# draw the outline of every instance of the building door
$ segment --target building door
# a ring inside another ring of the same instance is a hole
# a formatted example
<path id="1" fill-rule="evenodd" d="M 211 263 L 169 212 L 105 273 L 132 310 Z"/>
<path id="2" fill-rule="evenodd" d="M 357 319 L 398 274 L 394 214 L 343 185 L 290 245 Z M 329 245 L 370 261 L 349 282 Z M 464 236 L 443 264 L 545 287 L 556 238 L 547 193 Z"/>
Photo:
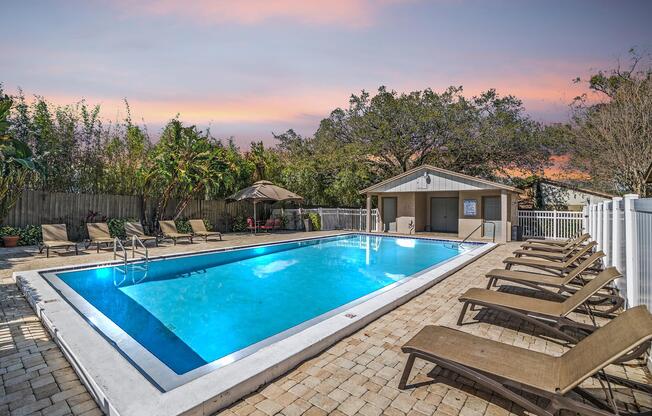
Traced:
<path id="1" fill-rule="evenodd" d="M 501 221 L 501 200 L 500 196 L 484 196 L 483 199 L 483 219 L 486 221 Z"/>
<path id="2" fill-rule="evenodd" d="M 501 221 L 501 200 L 500 196 L 486 196 L 482 198 L 483 221 L 485 221 L 494 223 L 494 226 L 483 227 L 483 236 L 496 238 L 500 234 L 499 230 Z"/>
<path id="3" fill-rule="evenodd" d="M 382 197 L 382 211 L 383 231 L 388 232 L 397 232 L 397 197 Z"/>
<path id="4" fill-rule="evenodd" d="M 431 230 L 437 232 L 458 233 L 459 204 L 459 200 L 455 197 L 433 197 L 431 200 Z"/>

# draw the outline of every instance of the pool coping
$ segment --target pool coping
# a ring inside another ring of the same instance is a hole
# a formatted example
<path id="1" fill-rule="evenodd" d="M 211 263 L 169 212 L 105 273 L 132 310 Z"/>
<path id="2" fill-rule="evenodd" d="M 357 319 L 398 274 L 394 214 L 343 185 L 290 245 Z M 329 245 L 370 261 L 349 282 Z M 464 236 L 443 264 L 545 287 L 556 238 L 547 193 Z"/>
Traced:
<path id="1" fill-rule="evenodd" d="M 235 362 L 215 369 L 169 391 L 163 392 L 156 387 L 115 347 L 74 309 L 40 274 L 44 273 L 118 264 L 122 261 L 99 262 L 69 267 L 61 267 L 14 273 L 14 278 L 41 320 L 70 362 L 102 410 L 109 415 L 130 415 L 149 414 L 172 415 L 185 414 L 200 415 L 213 413 L 287 372 L 302 362 L 316 355 L 331 345 L 431 287 L 448 276 L 495 248 L 498 244 L 481 242 L 479 246 L 409 277 L 405 281 L 379 293 L 373 292 L 354 305 L 347 304 L 345 308 L 339 308 L 332 315 L 239 359 Z M 383 236 L 375 233 L 345 232 L 326 236 L 295 238 L 269 243 L 263 243 L 156 256 L 151 259 L 166 258 L 306 240 L 351 234 Z M 436 238 L 388 235 L 392 237 L 424 239 L 457 242 Z"/>

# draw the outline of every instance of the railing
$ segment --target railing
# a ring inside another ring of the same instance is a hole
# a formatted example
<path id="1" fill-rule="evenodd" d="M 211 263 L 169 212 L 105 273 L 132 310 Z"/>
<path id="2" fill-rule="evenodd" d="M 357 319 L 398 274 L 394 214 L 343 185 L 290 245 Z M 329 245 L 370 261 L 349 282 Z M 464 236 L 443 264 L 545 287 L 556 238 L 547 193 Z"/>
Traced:
<path id="1" fill-rule="evenodd" d="M 621 291 L 625 294 L 628 307 L 644 304 L 652 309 L 652 198 L 640 199 L 635 194 L 627 194 L 624 198 L 616 197 L 609 201 L 587 206 L 585 210 L 587 217 L 587 231 L 597 243 L 599 249 L 605 252 L 606 256 L 604 261 L 607 266 L 614 266 L 625 276 L 617 282 Z"/>
<path id="2" fill-rule="evenodd" d="M 122 258 L 125 266 L 126 268 L 128 256 L 127 252 L 122 243 L 118 237 L 115 237 L 114 240 L 113 252 L 115 261 L 118 257 Z"/>
<path id="3" fill-rule="evenodd" d="M 300 212 L 307 213 L 313 212 L 319 214 L 321 219 L 321 230 L 347 230 L 362 231 L 366 230 L 366 209 L 336 208 L 310 208 L 308 209 L 274 209 L 272 213 L 273 217 L 283 217 L 285 220 L 285 228 L 291 230 L 300 230 L 304 228 L 300 217 Z M 378 216 L 378 209 L 372 209 L 371 216 L 371 230 L 376 231 Z"/>
<path id="4" fill-rule="evenodd" d="M 149 261 L 148 250 L 144 243 L 143 242 L 138 236 L 134 235 L 132 235 L 132 258 L 135 258 L 135 255 L 138 254 L 144 256 L 145 261 L 147 262 Z M 140 248 L 140 251 L 137 247 L 137 244 Z"/>
<path id="5" fill-rule="evenodd" d="M 524 237 L 533 238 L 542 238 L 559 239 L 570 238 L 582 232 L 585 227 L 585 220 L 583 212 L 569 211 L 530 211 L 518 210 L 518 223 L 522 228 Z"/>

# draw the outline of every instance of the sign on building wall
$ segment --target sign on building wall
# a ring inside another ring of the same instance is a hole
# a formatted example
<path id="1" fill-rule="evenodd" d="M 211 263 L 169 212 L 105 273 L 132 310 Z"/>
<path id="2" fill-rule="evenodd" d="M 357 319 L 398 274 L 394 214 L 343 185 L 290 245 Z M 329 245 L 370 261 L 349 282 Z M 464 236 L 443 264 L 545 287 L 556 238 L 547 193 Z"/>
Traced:
<path id="1" fill-rule="evenodd" d="M 464 212 L 464 216 L 476 216 L 477 214 L 477 200 L 475 199 L 465 199 L 463 205 Z"/>

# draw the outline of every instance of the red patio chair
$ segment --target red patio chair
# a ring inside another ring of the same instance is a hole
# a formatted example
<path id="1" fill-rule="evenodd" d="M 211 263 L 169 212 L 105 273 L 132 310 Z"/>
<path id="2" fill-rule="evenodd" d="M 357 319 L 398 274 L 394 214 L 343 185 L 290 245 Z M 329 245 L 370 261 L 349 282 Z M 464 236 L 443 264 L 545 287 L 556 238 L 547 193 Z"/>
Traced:
<path id="1" fill-rule="evenodd" d="M 258 228 L 255 223 L 253 219 L 254 218 L 248 217 L 247 220 L 247 229 L 251 231 L 252 233 L 256 232 Z"/>
<path id="2" fill-rule="evenodd" d="M 282 226 L 281 218 L 275 218 L 274 221 L 274 229 L 277 230 L 281 230 Z"/>
<path id="3" fill-rule="evenodd" d="M 269 218 L 265 223 L 264 225 L 260 226 L 260 229 L 264 230 L 267 232 L 274 229 L 274 220 L 271 218 Z"/>

